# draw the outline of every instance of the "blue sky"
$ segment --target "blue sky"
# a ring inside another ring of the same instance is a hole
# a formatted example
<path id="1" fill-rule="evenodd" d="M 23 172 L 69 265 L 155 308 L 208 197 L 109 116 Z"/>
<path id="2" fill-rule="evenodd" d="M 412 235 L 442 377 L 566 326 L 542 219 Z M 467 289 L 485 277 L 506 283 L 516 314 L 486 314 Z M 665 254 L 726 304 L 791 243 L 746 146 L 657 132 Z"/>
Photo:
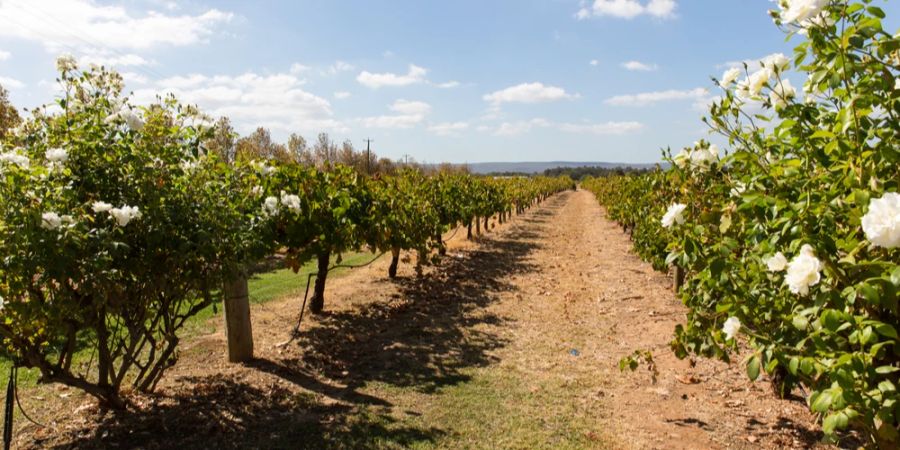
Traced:
<path id="1" fill-rule="evenodd" d="M 280 140 L 297 131 L 311 141 L 322 130 L 338 141 L 349 139 L 358 147 L 369 137 L 377 153 L 396 158 L 407 154 L 421 162 L 540 161 L 554 160 L 651 162 L 659 160 L 661 147 L 679 148 L 705 136 L 702 105 L 717 92 L 709 80 L 736 61 L 757 59 L 775 52 L 790 54 L 793 44 L 773 24 L 766 11 L 775 5 L 767 0 L 458 0 L 451 2 L 400 0 L 189 1 L 133 0 L 111 2 L 96 0 L 0 0 L 0 80 L 17 106 L 31 107 L 51 101 L 57 93 L 54 57 L 61 53 L 113 66 L 125 74 L 128 88 L 139 102 L 149 101 L 156 93 L 171 92 L 215 115 L 229 115 L 242 134 L 264 125 Z M 898 23 L 900 5 L 876 1 L 888 11 L 887 25 Z"/>

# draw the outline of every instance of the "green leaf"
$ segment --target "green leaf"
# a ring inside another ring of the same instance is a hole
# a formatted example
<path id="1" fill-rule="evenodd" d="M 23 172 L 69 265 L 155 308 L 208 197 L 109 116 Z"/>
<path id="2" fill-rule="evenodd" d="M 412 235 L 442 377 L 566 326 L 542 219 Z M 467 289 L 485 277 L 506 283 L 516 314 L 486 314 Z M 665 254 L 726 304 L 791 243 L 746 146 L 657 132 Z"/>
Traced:
<path id="1" fill-rule="evenodd" d="M 833 399 L 832 393 L 826 390 L 821 392 L 813 393 L 812 398 L 812 402 L 810 407 L 812 411 L 820 413 L 825 413 L 830 409 Z"/>
<path id="2" fill-rule="evenodd" d="M 746 369 L 748 377 L 753 381 L 757 380 L 760 374 L 760 369 L 761 361 L 758 355 L 754 355 L 748 360 Z"/>
<path id="3" fill-rule="evenodd" d="M 849 422 L 847 416 L 842 412 L 837 412 L 827 416 L 823 422 L 823 433 L 830 435 L 834 433 L 834 431 L 846 428 Z"/>

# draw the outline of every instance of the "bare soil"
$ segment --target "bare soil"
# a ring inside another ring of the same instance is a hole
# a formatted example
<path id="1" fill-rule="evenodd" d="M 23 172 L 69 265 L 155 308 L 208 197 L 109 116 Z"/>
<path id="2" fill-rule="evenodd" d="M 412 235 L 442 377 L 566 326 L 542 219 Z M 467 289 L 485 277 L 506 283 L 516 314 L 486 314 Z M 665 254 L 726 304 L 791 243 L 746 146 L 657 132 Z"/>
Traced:
<path id="1" fill-rule="evenodd" d="M 257 360 L 244 366 L 225 363 L 223 329 L 184 343 L 179 360 L 155 395 L 131 395 L 134 408 L 123 415 L 102 410 L 82 394 L 57 386 L 44 386 L 21 393 L 27 410 L 43 427 L 18 419 L 15 448 L 569 448 L 826 448 L 813 418 L 802 399 L 775 399 L 766 381 L 749 382 L 738 357 L 732 365 L 705 360 L 677 360 L 668 348 L 676 324 L 684 320 L 684 308 L 672 292 L 670 279 L 639 260 L 630 250 L 630 242 L 587 191 L 561 193 L 472 242 L 465 240 L 465 230 L 452 235 L 447 257 L 418 277 L 407 255 L 396 280 L 387 279 L 388 257 L 328 282 L 324 316 L 306 316 L 299 339 L 281 348 L 296 320 L 301 299 L 289 298 L 255 306 L 252 312 Z M 637 349 L 651 350 L 660 375 L 654 384 L 649 371 L 620 372 L 617 361 Z"/>

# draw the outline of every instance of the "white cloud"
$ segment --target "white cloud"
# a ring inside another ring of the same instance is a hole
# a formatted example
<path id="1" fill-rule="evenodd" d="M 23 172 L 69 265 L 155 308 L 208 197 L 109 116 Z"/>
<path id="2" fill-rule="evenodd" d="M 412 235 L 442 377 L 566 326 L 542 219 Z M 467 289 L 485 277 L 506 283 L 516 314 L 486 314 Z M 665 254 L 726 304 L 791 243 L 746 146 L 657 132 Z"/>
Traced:
<path id="1" fill-rule="evenodd" d="M 550 122 L 541 118 L 536 118 L 527 121 L 509 122 L 504 122 L 494 130 L 493 134 L 497 136 L 517 136 L 528 132 L 537 127 L 546 127 L 550 126 Z"/>
<path id="2" fill-rule="evenodd" d="M 583 20 L 593 17 L 608 16 L 626 19 L 632 19 L 641 15 L 647 15 L 656 18 L 665 19 L 674 17 L 677 4 L 675 0 L 651 0 L 644 2 L 637 0 L 595 0 L 590 7 L 584 4 L 582 6 L 576 14 L 576 19 Z"/>
<path id="3" fill-rule="evenodd" d="M 658 66 L 655 64 L 651 64 L 643 63 L 639 61 L 632 60 L 622 63 L 621 66 L 627 70 L 632 71 L 654 71 L 658 69 Z"/>
<path id="4" fill-rule="evenodd" d="M 428 128 L 429 131 L 438 136 L 455 136 L 469 128 L 469 124 L 465 122 L 447 122 L 430 125 Z"/>
<path id="5" fill-rule="evenodd" d="M 9 59 L 11 57 L 11 53 L 7 51 L 0 50 L 0 61 L 4 61 Z"/>
<path id="6" fill-rule="evenodd" d="M 118 67 L 141 66 L 149 65 L 151 62 L 136 54 L 117 54 L 106 51 L 98 50 L 89 50 L 87 53 L 78 58 L 78 62 L 83 65 L 94 64 L 117 68 Z"/>
<path id="7" fill-rule="evenodd" d="M 342 72 L 351 71 L 355 69 L 355 66 L 344 61 L 338 60 L 320 72 L 324 75 L 336 75 Z"/>
<path id="8" fill-rule="evenodd" d="M 566 93 L 564 89 L 553 86 L 546 86 L 538 82 L 532 83 L 524 83 L 482 96 L 484 100 L 495 105 L 506 103 L 536 103 L 549 102 L 577 98 L 577 94 L 573 95 Z"/>
<path id="9" fill-rule="evenodd" d="M 25 85 L 24 83 L 14 78 L 0 76 L 0 83 L 4 88 L 11 89 L 22 89 Z"/>
<path id="10" fill-rule="evenodd" d="M 123 78 L 125 83 L 129 85 L 140 84 L 145 84 L 149 81 L 147 76 L 133 72 L 123 72 L 119 74 L 121 74 Z"/>
<path id="11" fill-rule="evenodd" d="M 431 109 L 430 105 L 424 102 L 418 101 L 410 101 L 402 99 L 398 99 L 388 108 L 392 111 L 406 115 L 418 115 L 423 116 L 429 113 Z"/>
<path id="12" fill-rule="evenodd" d="M 74 47 L 81 51 L 91 48 L 132 49 L 145 49 L 160 45 L 184 46 L 205 42 L 215 31 L 217 27 L 232 20 L 233 13 L 210 9 L 198 15 L 168 15 L 153 11 L 142 15 L 134 15 L 121 6 L 101 5 L 92 0 L 46 0 L 39 2 L 31 0 L 5 0 L 0 3 L 0 37 L 23 39 L 41 43 L 49 52 L 59 52 Z"/>
<path id="13" fill-rule="evenodd" d="M 351 93 L 350 92 L 342 91 L 338 91 L 333 94 L 335 98 L 341 100 L 346 99 L 351 97 Z"/>
<path id="14" fill-rule="evenodd" d="M 143 88 L 135 90 L 135 101 L 140 104 L 154 101 L 157 94 L 172 93 L 182 102 L 196 104 L 205 112 L 213 116 L 229 116 L 240 131 L 247 132 L 259 126 L 268 127 L 274 131 L 295 132 L 316 132 L 324 130 L 345 131 L 348 127 L 334 118 L 329 101 L 302 89 L 303 80 L 290 73 L 260 74 L 249 72 L 237 76 L 193 74 L 172 77 L 157 81 Z"/>
<path id="15" fill-rule="evenodd" d="M 707 90 L 702 88 L 697 88 L 689 90 L 671 90 L 641 93 L 632 95 L 623 95 L 611 97 L 603 102 L 606 104 L 616 106 L 646 106 L 665 101 L 683 100 L 703 98 L 708 95 Z"/>
<path id="16" fill-rule="evenodd" d="M 595 59 L 594 59 L 589 62 L 589 63 L 591 66 L 595 66 L 595 67 L 599 65 L 599 60 Z"/>
<path id="17" fill-rule="evenodd" d="M 397 114 L 366 117 L 358 120 L 364 127 L 369 128 L 404 129 L 411 128 L 423 122 L 428 113 L 431 111 L 431 106 L 424 102 L 399 99 L 389 106 L 389 110 Z"/>
<path id="18" fill-rule="evenodd" d="M 366 71 L 361 72 L 357 77 L 357 81 L 363 85 L 375 89 L 387 86 L 392 87 L 406 86 L 421 83 L 426 80 L 427 69 L 411 64 L 410 63 L 408 73 L 401 75 L 390 73 L 373 73 Z"/>
<path id="19" fill-rule="evenodd" d="M 297 75 L 307 71 L 310 69 L 308 66 L 298 63 L 293 63 L 290 67 L 289 72 L 294 75 Z"/>
<path id="20" fill-rule="evenodd" d="M 600 135 L 619 135 L 640 130 L 645 126 L 642 123 L 633 121 L 619 122 L 610 121 L 602 123 L 584 123 L 580 124 L 564 123 L 557 125 L 560 131 L 572 133 L 586 133 Z"/>
<path id="21" fill-rule="evenodd" d="M 505 122 L 495 128 L 481 126 L 477 127 L 479 131 L 492 131 L 495 136 L 516 136 L 527 133 L 536 128 L 551 128 L 562 132 L 571 133 L 577 133 L 601 135 L 620 135 L 638 131 L 645 127 L 642 123 L 633 121 L 592 123 L 554 123 L 541 118 L 537 118 L 526 121 L 510 122 Z"/>
<path id="22" fill-rule="evenodd" d="M 454 80 L 453 81 L 449 81 L 444 83 L 439 83 L 435 85 L 439 88 L 445 89 L 454 88 L 460 86 L 460 82 Z"/>

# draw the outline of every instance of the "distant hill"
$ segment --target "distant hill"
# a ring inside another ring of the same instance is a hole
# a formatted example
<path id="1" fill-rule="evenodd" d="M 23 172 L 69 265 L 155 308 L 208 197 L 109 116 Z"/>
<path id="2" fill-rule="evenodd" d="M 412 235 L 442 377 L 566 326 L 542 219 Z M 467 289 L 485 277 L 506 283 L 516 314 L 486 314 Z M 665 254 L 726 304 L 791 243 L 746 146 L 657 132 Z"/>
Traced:
<path id="1" fill-rule="evenodd" d="M 548 169 L 560 167 L 598 167 L 609 168 L 630 167 L 638 169 L 647 169 L 654 168 L 656 164 L 617 163 L 601 162 L 583 162 L 561 161 L 550 161 L 546 162 L 494 162 L 468 163 L 467 165 L 472 172 L 480 174 L 495 173 L 524 173 L 528 174 L 537 173 L 541 173 Z"/>

